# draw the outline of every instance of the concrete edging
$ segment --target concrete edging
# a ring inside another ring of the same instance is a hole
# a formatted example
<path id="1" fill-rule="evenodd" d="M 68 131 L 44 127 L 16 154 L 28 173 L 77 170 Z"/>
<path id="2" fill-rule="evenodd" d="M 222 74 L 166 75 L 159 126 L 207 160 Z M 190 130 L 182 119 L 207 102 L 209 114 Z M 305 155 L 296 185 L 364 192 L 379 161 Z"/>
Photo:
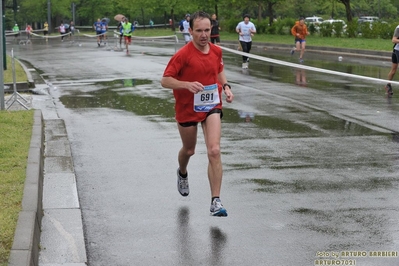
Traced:
<path id="1" fill-rule="evenodd" d="M 43 217 L 42 204 L 44 170 L 44 124 L 41 110 L 34 111 L 34 119 L 26 172 L 26 178 L 24 188 L 22 203 L 22 210 L 20 211 L 14 236 L 14 240 L 10 254 L 8 266 L 37 266 L 40 247 L 41 222 Z"/>
<path id="2" fill-rule="evenodd" d="M 27 67 L 19 60 L 15 58 L 14 58 L 22 67 L 27 76 L 27 81 L 25 82 L 16 82 L 16 90 L 19 92 L 25 92 L 29 91 L 33 88 L 35 88 L 35 84 L 32 75 Z M 4 91 L 9 93 L 13 92 L 13 88 L 14 84 L 12 83 L 4 83 L 5 87 Z"/>

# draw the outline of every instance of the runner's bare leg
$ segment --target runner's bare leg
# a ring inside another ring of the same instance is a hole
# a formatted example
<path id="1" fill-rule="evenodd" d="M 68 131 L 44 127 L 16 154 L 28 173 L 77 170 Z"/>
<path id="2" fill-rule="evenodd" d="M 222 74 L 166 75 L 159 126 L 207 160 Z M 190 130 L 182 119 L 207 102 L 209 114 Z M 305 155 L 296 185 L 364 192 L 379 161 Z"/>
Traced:
<path id="1" fill-rule="evenodd" d="M 219 197 L 220 195 L 222 180 L 222 171 L 221 152 L 220 148 L 221 130 L 221 122 L 220 113 L 215 113 L 208 116 L 208 117 L 202 124 L 207 150 L 208 160 L 209 160 L 208 169 L 208 177 L 210 185 L 211 193 L 211 197 Z"/>
<path id="2" fill-rule="evenodd" d="M 195 149 L 197 141 L 197 135 L 198 127 L 196 126 L 182 127 L 182 126 L 178 124 L 178 128 L 182 142 L 182 147 L 179 152 L 178 155 L 178 161 L 181 174 L 186 174 L 187 172 L 187 168 L 191 155 L 192 157 L 195 153 Z"/>

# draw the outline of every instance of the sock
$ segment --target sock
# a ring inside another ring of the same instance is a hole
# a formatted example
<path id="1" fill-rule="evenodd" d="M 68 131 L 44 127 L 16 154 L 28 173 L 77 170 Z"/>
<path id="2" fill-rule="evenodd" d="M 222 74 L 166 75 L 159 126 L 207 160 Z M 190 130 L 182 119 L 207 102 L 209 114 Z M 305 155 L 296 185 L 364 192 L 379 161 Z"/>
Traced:
<path id="1" fill-rule="evenodd" d="M 181 173 L 179 169 L 179 175 L 183 178 L 187 178 L 188 174 L 189 173 L 183 174 Z"/>
<path id="2" fill-rule="evenodd" d="M 219 198 L 220 200 L 220 197 L 218 196 L 214 197 L 212 197 L 211 201 L 211 205 L 213 203 L 214 199 Z"/>

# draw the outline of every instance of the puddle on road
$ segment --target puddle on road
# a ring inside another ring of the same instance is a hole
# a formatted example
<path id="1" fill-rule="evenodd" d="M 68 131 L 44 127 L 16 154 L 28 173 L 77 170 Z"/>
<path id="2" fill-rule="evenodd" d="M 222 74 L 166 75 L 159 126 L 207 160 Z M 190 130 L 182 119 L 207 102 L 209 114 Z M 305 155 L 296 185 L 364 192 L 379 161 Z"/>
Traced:
<path id="1" fill-rule="evenodd" d="M 168 121 L 174 122 L 174 100 L 172 94 L 152 85 L 152 80 L 140 79 L 125 79 L 123 80 L 116 80 L 96 82 L 89 85 L 93 88 L 91 91 L 80 90 L 69 90 L 67 95 L 60 96 L 60 99 L 66 108 L 107 108 L 124 110 L 129 111 L 142 116 L 156 116 L 164 119 Z M 279 135 L 282 137 L 287 137 L 287 133 L 290 137 L 313 137 L 326 135 L 343 136 L 375 135 L 382 134 L 366 127 L 338 118 L 332 116 L 327 113 L 303 108 L 287 107 L 284 112 L 286 116 L 276 116 L 265 114 L 261 115 L 251 112 L 239 111 L 230 109 L 225 106 L 224 113 L 223 122 L 228 123 L 239 124 L 236 130 L 243 128 L 255 128 L 262 131 L 262 138 Z M 259 134 L 250 136 L 232 133 L 231 137 L 236 139 L 259 138 Z M 271 109 L 275 109 L 275 106 L 270 106 Z M 298 119 L 298 115 L 303 117 Z M 312 115 L 308 114 L 312 111 Z"/>
<path id="2" fill-rule="evenodd" d="M 163 117 L 167 120 L 173 121 L 174 111 L 172 102 L 163 98 L 149 97 L 140 92 L 145 89 L 139 88 L 142 86 L 146 87 L 153 82 L 149 80 L 129 79 L 118 80 L 99 82 L 94 83 L 93 85 L 100 89 L 88 92 L 78 91 L 70 91 L 69 94 L 60 97 L 61 102 L 68 108 L 107 108 L 124 110 L 129 111 L 141 116 L 154 116 L 154 115 Z"/>
<path id="3" fill-rule="evenodd" d="M 294 84 L 315 89 L 319 91 L 326 91 L 336 93 L 345 93 L 352 92 L 353 94 L 362 93 L 372 93 L 379 94 L 384 93 L 384 84 L 365 80 L 361 78 L 352 78 L 344 77 L 345 73 L 382 79 L 386 79 L 390 68 L 385 66 L 368 64 L 361 62 L 355 62 L 347 61 L 339 62 L 330 56 L 324 60 L 314 56 L 308 55 L 310 58 L 307 59 L 305 64 L 312 67 L 344 73 L 343 75 L 336 75 L 328 74 L 270 63 L 254 59 L 250 61 L 251 68 L 243 72 L 243 74 L 256 77 L 267 82 L 272 81 L 290 84 Z M 255 54 L 289 63 L 298 63 L 297 57 L 293 58 L 280 51 L 266 51 L 262 53 L 258 52 Z M 234 54 L 224 53 L 224 59 L 225 65 L 240 65 L 241 58 Z"/>
<path id="4" fill-rule="evenodd" d="M 353 248 L 357 246 L 364 248 L 373 245 L 385 245 L 393 242 L 392 234 L 390 236 L 391 228 L 390 227 L 392 223 L 385 214 L 390 209 L 378 208 L 343 208 L 336 210 L 321 210 L 305 208 L 298 208 L 290 211 L 297 216 L 301 224 L 292 224 L 293 227 L 301 230 L 305 229 L 326 235 L 340 237 L 349 240 L 342 243 L 336 242 L 331 242 L 329 249 L 334 250 L 345 250 L 345 248 Z M 356 237 L 356 241 L 350 240 Z"/>
<path id="5" fill-rule="evenodd" d="M 255 191 L 273 193 L 321 193 L 349 191 L 358 191 L 362 192 L 371 191 L 384 191 L 398 186 L 398 180 L 394 178 L 380 178 L 374 177 L 372 178 L 368 178 L 362 179 L 360 183 L 358 180 L 332 181 L 327 182 L 311 180 L 295 180 L 288 182 L 279 181 L 267 179 L 250 179 L 249 182 L 254 183 L 260 186 L 260 188 L 255 189 Z"/>

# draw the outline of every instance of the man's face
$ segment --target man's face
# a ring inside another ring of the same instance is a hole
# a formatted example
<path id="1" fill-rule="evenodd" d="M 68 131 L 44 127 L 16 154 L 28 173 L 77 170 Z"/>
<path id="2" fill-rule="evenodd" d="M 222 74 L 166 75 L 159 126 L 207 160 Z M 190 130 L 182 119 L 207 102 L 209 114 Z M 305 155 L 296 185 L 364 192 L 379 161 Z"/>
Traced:
<path id="1" fill-rule="evenodd" d="M 304 25 L 304 20 L 302 19 L 303 20 L 299 20 L 300 25 Z"/>
<path id="2" fill-rule="evenodd" d="M 212 20 L 216 20 L 216 15 L 214 13 L 212 16 Z"/>
<path id="3" fill-rule="evenodd" d="M 190 33 L 192 36 L 193 40 L 192 40 L 195 44 L 199 46 L 204 47 L 208 45 L 211 29 L 211 23 L 209 19 L 207 18 L 198 18 L 193 21 L 193 28 L 191 29 L 192 28 L 189 29 Z"/>
<path id="4" fill-rule="evenodd" d="M 249 20 L 248 16 L 247 18 L 246 16 L 244 19 L 245 24 L 248 24 Z"/>

